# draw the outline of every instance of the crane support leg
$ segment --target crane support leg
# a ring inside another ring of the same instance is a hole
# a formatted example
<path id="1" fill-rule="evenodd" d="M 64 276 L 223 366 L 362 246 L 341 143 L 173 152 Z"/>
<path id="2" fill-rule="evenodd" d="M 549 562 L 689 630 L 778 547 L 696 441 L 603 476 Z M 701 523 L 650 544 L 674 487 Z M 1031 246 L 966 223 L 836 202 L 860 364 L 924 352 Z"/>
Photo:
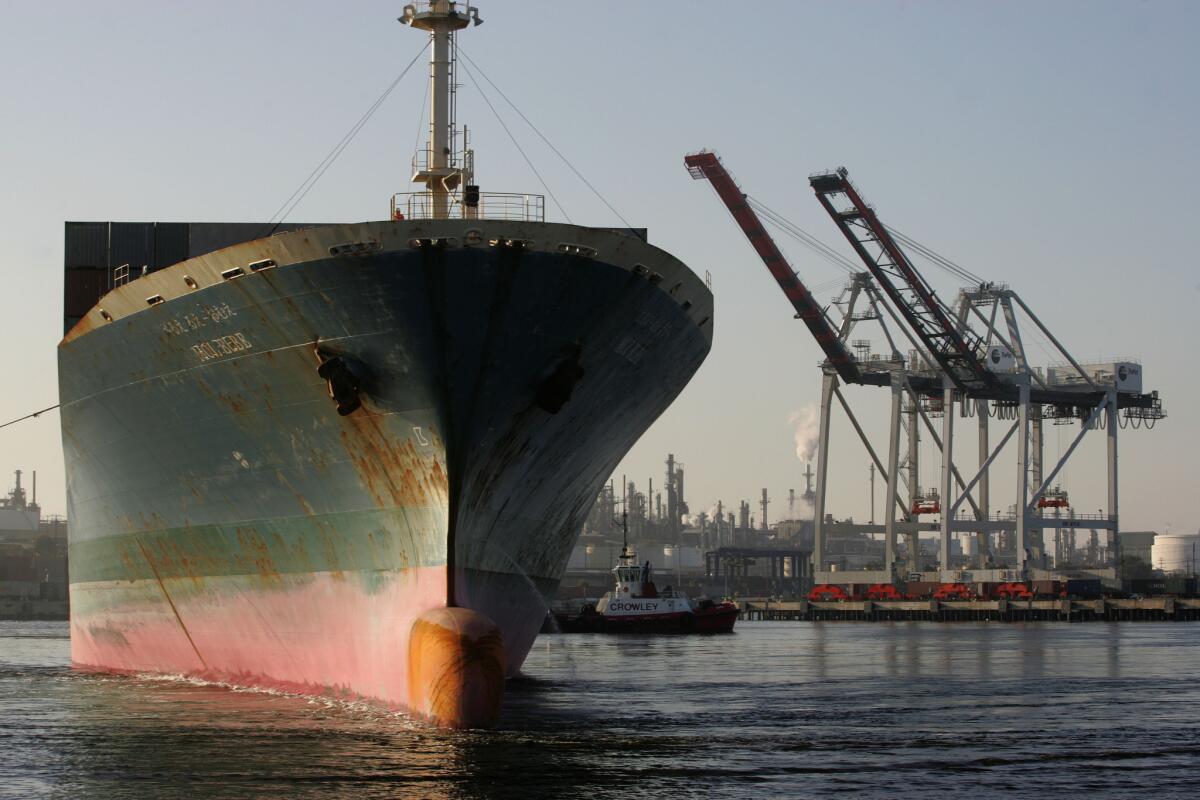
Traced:
<path id="1" fill-rule="evenodd" d="M 908 504 L 910 509 L 920 496 L 919 481 L 919 461 L 920 457 L 919 444 L 920 438 L 918 420 L 920 412 L 918 397 L 909 390 L 910 409 L 905 413 L 910 415 L 907 431 L 908 440 L 907 447 L 908 486 L 909 490 Z M 920 572 L 919 545 L 919 531 L 913 531 L 906 534 L 908 573 Z M 916 521 L 915 517 L 906 508 L 906 521 Z"/>
<path id="2" fill-rule="evenodd" d="M 980 466 L 978 497 L 979 515 L 981 519 L 987 520 L 990 514 L 989 457 L 989 409 L 987 400 L 976 400 L 976 412 L 978 420 L 978 447 Z M 986 562 L 991 549 L 988 534 L 985 530 L 980 530 L 976 535 L 977 564 L 980 569 Z"/>
<path id="3" fill-rule="evenodd" d="M 1041 404 L 1033 404 L 1030 409 L 1031 454 L 1030 475 L 1033 486 L 1041 486 L 1043 478 L 1043 464 L 1044 450 L 1042 408 Z M 1029 512 L 1031 516 L 1031 525 L 1029 546 L 1040 552 L 1044 550 L 1043 528 L 1038 527 L 1038 519 L 1043 516 L 1042 510 L 1038 508 L 1035 502 Z M 1038 567 L 1043 566 L 1039 562 Z"/>
<path id="4" fill-rule="evenodd" d="M 1111 525 L 1112 548 L 1116 569 L 1120 570 L 1121 558 L 1119 534 L 1118 475 L 1118 449 L 1117 445 L 1118 423 L 1118 398 L 1115 388 L 1108 391 L 1107 409 L 1108 514 Z"/>
<path id="5" fill-rule="evenodd" d="M 1020 397 L 1017 411 L 1018 419 L 1017 490 L 1017 503 L 1015 556 L 1018 569 L 1023 571 L 1026 567 L 1026 543 L 1027 523 L 1029 516 L 1027 505 L 1028 501 L 1029 465 L 1029 424 L 1030 388 L 1026 379 L 1019 386 Z"/>
<path id="6" fill-rule="evenodd" d="M 953 474 L 953 432 L 954 410 L 954 385 L 948 381 L 943 391 L 943 424 L 942 447 L 941 490 L 943 512 L 941 516 L 939 543 L 939 553 L 940 569 L 945 571 L 950 569 L 950 552 L 952 509 L 954 505 L 952 493 L 954 489 Z"/>
<path id="7" fill-rule="evenodd" d="M 834 374 L 826 372 L 823 377 L 820 405 L 819 422 L 817 483 L 814 501 L 814 539 L 813 564 L 815 572 L 824 570 L 824 539 L 825 505 L 827 485 L 831 410 L 834 392 L 838 383 L 837 378 Z"/>
<path id="8" fill-rule="evenodd" d="M 892 393 L 891 400 L 887 481 L 887 496 L 893 498 L 897 497 L 899 469 L 899 451 L 903 386 L 896 376 L 893 376 L 891 387 Z M 896 528 L 897 509 L 895 503 L 887 503 L 887 509 L 885 513 L 885 570 L 890 577 L 895 578 Z"/>

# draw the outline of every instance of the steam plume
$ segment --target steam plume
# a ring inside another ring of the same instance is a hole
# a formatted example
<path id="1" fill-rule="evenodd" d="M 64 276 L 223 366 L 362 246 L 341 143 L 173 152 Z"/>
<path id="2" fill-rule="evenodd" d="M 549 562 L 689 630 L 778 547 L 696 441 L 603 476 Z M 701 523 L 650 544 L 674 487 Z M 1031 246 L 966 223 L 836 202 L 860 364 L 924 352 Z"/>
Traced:
<path id="1" fill-rule="evenodd" d="M 802 462 L 810 462 L 815 458 L 818 442 L 819 425 L 817 411 L 815 406 L 810 404 L 792 412 L 789 416 L 788 423 L 794 427 L 795 453 Z"/>

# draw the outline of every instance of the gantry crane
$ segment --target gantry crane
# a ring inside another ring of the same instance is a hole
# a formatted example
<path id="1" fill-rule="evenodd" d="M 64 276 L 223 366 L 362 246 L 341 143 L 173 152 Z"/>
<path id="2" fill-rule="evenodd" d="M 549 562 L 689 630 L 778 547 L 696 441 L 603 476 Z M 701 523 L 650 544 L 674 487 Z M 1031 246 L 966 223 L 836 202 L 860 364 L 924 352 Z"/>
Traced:
<path id="1" fill-rule="evenodd" d="M 840 323 L 833 323 L 771 240 L 751 204 L 714 153 L 703 151 L 684 158 L 691 176 L 709 180 L 826 354 L 822 389 L 816 496 L 814 500 L 814 564 L 816 581 L 837 579 L 823 573 L 823 535 L 831 405 L 837 398 L 889 488 L 885 526 L 848 525 L 858 532 L 885 533 L 885 572 L 862 580 L 893 580 L 896 533 L 901 529 L 909 538 L 909 570 L 914 570 L 917 530 L 937 530 L 940 535 L 939 560 L 945 581 L 952 532 L 976 531 L 984 542 L 989 532 L 1012 533 L 1016 565 L 1023 571 L 1040 551 L 1041 528 L 1094 527 L 1117 532 L 1117 428 L 1147 426 L 1166 416 L 1156 392 L 1142 393 L 1140 365 L 1130 362 L 1079 364 L 1021 299 L 1005 285 L 984 282 L 946 261 L 973 285 L 961 291 L 953 312 L 942 302 L 899 245 L 898 238 L 928 258 L 937 254 L 885 226 L 851 183 L 844 167 L 809 177 L 816 196 L 866 266 L 867 273 L 854 272 Z M 1083 522 L 1081 517 L 1046 519 L 1041 514 L 1055 496 L 1053 482 L 1088 430 L 1107 429 L 1108 511 Z M 892 387 L 891 424 L 887 466 L 882 463 L 838 387 L 839 382 Z M 1017 433 L 1017 502 L 1009 516 L 993 517 L 989 512 L 988 473 L 997 455 Z M 918 417 L 941 452 L 940 505 L 935 513 L 916 484 Z M 967 483 L 952 460 L 955 410 L 979 421 L 979 471 Z M 1036 370 L 1026 360 L 1018 323 L 1018 307 L 1070 366 Z M 1042 464 L 1042 419 L 1082 422 L 1077 436 L 1047 475 Z M 877 319 L 892 351 L 889 356 L 871 356 L 868 341 L 853 341 L 857 357 L 845 347 L 856 321 Z M 906 396 L 909 436 L 907 464 L 910 506 L 898 494 L 902 396 Z M 988 417 L 1014 422 L 994 449 L 988 442 Z M 913 347 L 907 360 L 900 356 L 881 308 Z M 854 299 L 864 292 L 872 311 L 854 314 Z M 942 513 L 938 524 L 919 522 L 919 514 Z M 787 233 L 793 226 L 772 212 L 767 216 Z M 955 516 L 965 502 L 974 514 L 966 519 Z M 941 437 L 928 417 L 942 415 Z"/>

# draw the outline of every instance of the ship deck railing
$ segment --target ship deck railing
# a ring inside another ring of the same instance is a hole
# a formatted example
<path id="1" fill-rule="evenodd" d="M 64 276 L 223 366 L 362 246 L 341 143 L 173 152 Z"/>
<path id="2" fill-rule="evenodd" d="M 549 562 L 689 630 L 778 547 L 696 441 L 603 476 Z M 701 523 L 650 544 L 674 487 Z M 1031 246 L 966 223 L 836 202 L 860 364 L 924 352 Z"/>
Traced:
<path id="1" fill-rule="evenodd" d="M 479 192 L 477 204 L 466 205 L 461 194 L 450 195 L 447 207 L 444 212 L 435 205 L 434 196 L 428 192 L 415 192 L 394 194 L 391 201 L 391 216 L 392 220 L 454 219 L 467 219 L 545 222 L 545 203 L 543 195 L 513 193 Z"/>

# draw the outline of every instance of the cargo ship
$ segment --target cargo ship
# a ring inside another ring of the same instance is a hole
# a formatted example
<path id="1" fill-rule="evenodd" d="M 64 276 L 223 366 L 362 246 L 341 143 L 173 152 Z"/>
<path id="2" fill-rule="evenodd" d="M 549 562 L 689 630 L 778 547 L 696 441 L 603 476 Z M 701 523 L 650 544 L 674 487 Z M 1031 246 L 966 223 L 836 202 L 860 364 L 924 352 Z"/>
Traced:
<path id="1" fill-rule="evenodd" d="M 58 350 L 62 430 L 70 520 L 71 652 L 75 666 L 105 671 L 180 674 L 241 685 L 364 699 L 407 710 L 446 727 L 487 727 L 498 717 L 505 679 L 521 669 L 595 495 L 623 456 L 685 386 L 711 349 L 713 300 L 707 285 L 679 260 L 647 242 L 644 231 L 546 222 L 540 196 L 483 193 L 474 181 L 474 156 L 454 122 L 455 36 L 481 19 L 475 6 L 435 0 L 407 5 L 400 21 L 430 37 L 430 141 L 412 163 L 418 191 L 393 197 L 387 220 L 269 230 L 245 225 L 239 242 L 208 250 L 202 224 L 192 224 L 186 259 L 141 268 L 134 262 L 93 307 L 78 310 Z M 115 222 L 94 249 L 113 262 Z M 68 268 L 68 300 L 78 289 Z"/>

